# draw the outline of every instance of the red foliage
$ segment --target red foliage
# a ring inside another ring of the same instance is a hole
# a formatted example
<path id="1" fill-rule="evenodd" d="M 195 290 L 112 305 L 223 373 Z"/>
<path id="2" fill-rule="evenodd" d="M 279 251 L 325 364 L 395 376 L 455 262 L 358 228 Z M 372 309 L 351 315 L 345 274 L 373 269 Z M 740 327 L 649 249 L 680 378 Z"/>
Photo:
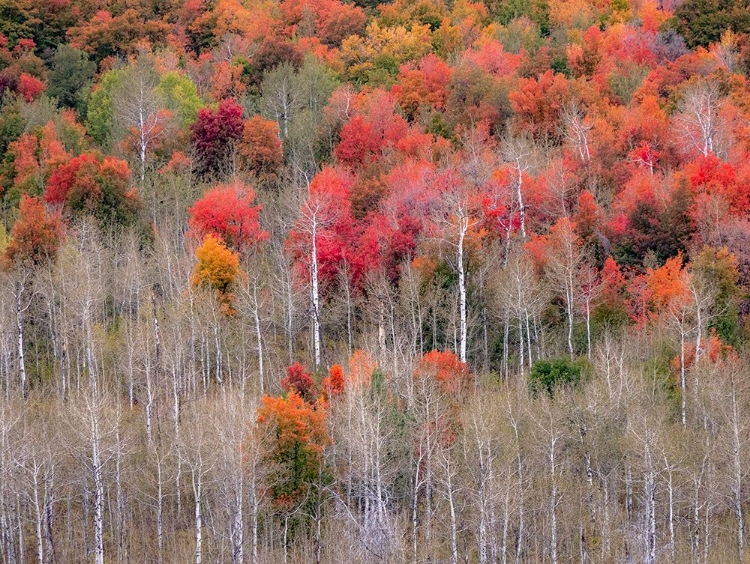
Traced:
<path id="1" fill-rule="evenodd" d="M 97 217 L 103 225 L 114 224 L 125 224 L 132 220 L 141 205 L 136 190 L 130 188 L 130 172 L 127 162 L 110 156 L 104 157 L 97 153 L 84 153 L 55 169 L 48 181 L 44 198 L 47 203 L 62 206 L 74 214 L 89 213 Z"/>
<path id="2" fill-rule="evenodd" d="M 229 165 L 229 160 L 236 142 L 241 139 L 244 131 L 243 108 L 232 99 L 225 99 L 220 102 L 217 109 L 203 108 L 199 111 L 196 121 L 191 127 L 191 140 L 196 151 L 198 175 L 208 177 L 223 172 L 227 172 Z"/>
<path id="3" fill-rule="evenodd" d="M 44 82 L 35 77 L 25 73 L 21 73 L 17 88 L 18 92 L 22 95 L 27 103 L 29 103 L 37 99 L 45 89 L 45 85 Z"/>
<path id="4" fill-rule="evenodd" d="M 700 158 L 686 165 L 682 171 L 678 172 L 675 176 L 678 182 L 683 179 L 688 182 L 692 192 L 696 195 L 721 195 L 729 205 L 731 213 L 738 216 L 744 216 L 750 209 L 750 180 L 746 172 L 744 178 L 739 176 L 738 172 L 732 164 L 723 162 L 712 154 L 705 158 Z"/>
<path id="5" fill-rule="evenodd" d="M 170 173 L 175 174 L 182 174 L 190 170 L 192 162 L 190 158 L 181 151 L 175 151 L 172 155 L 168 163 L 159 170 L 160 174 Z"/>
<path id="6" fill-rule="evenodd" d="M 341 139 L 335 150 L 335 154 L 338 160 L 343 164 L 354 168 L 363 166 L 369 163 L 380 149 L 382 144 L 382 140 L 378 138 L 372 125 L 361 115 L 356 115 L 347 123 L 343 127 L 340 135 Z"/>
<path id="7" fill-rule="evenodd" d="M 206 234 L 211 234 L 220 238 L 229 246 L 240 252 L 244 252 L 254 249 L 258 243 L 268 238 L 269 234 L 261 228 L 259 221 L 259 213 L 261 206 L 254 206 L 255 192 L 249 187 L 236 180 L 232 185 L 219 185 L 209 190 L 188 210 L 190 231 L 191 235 L 202 240 Z"/>
<path id="8" fill-rule="evenodd" d="M 54 123 L 50 121 L 45 127 L 32 133 L 27 133 L 8 145 L 8 152 L 13 158 L 8 164 L 9 177 L 12 178 L 14 188 L 17 193 L 40 193 L 54 168 L 68 161 L 70 157 L 57 137 Z"/>
<path id="9" fill-rule="evenodd" d="M 338 364 L 333 364 L 329 370 L 329 375 L 322 381 L 322 402 L 326 405 L 330 400 L 331 398 L 339 395 L 344 391 L 345 383 L 343 367 Z"/>
<path id="10" fill-rule="evenodd" d="M 340 141 L 335 150 L 335 154 L 340 163 L 354 170 L 364 167 L 374 162 L 382 155 L 382 151 L 388 147 L 395 147 L 408 134 L 409 128 L 407 122 L 395 112 L 395 102 L 391 94 L 379 90 L 372 93 L 367 99 L 367 103 L 360 108 L 360 112 L 353 116 L 342 128 L 340 135 Z"/>
<path id="11" fill-rule="evenodd" d="M 287 368 L 287 376 L 281 379 L 281 385 L 284 390 L 288 392 L 295 392 L 301 396 L 307 403 L 313 403 L 317 393 L 315 383 L 305 367 L 296 361 L 295 363 Z"/>

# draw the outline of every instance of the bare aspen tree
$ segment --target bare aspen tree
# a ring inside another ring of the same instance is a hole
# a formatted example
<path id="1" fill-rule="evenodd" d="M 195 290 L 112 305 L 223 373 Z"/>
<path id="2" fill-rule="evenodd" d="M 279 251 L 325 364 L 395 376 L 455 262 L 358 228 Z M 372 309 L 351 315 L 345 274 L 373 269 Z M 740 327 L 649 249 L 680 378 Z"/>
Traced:
<path id="1" fill-rule="evenodd" d="M 449 185 L 443 195 L 442 205 L 436 221 L 444 233 L 440 238 L 441 242 L 447 243 L 455 248 L 455 263 L 458 276 L 459 310 L 459 320 L 460 324 L 458 356 L 463 363 L 467 361 L 466 353 L 468 336 L 466 264 L 469 239 L 473 230 L 482 221 L 477 209 L 476 196 L 462 179 L 449 178 L 446 180 Z"/>
<path id="2" fill-rule="evenodd" d="M 105 532 L 105 504 L 107 500 L 107 483 L 110 476 L 113 460 L 118 456 L 119 446 L 119 427 L 122 422 L 119 411 L 106 394 L 93 388 L 89 388 L 86 393 L 74 399 L 75 403 L 71 404 L 70 420 L 69 424 L 77 437 L 75 448 L 75 457 L 86 471 L 93 484 L 93 525 L 94 533 L 93 554 L 95 564 L 104 564 L 105 560 L 104 536 Z"/>
<path id="3" fill-rule="evenodd" d="M 187 469 L 193 495 L 194 509 L 194 564 L 201 564 L 204 560 L 204 524 L 206 511 L 206 494 L 205 490 L 216 461 L 215 457 L 212 451 L 215 444 L 211 427 L 200 424 L 200 410 L 198 404 L 187 413 L 189 421 L 182 425 L 178 439 L 178 456 Z"/>
<path id="4" fill-rule="evenodd" d="M 502 145 L 501 153 L 501 157 L 505 162 L 509 163 L 512 169 L 512 174 L 511 183 L 515 192 L 516 200 L 518 207 L 521 235 L 524 240 L 527 236 L 526 225 L 526 208 L 524 196 L 524 175 L 533 169 L 535 157 L 535 150 L 533 144 L 529 139 L 521 137 L 512 137 L 505 140 Z"/>
<path id="5" fill-rule="evenodd" d="M 268 307 L 271 297 L 265 285 L 261 266 L 256 260 L 255 264 L 250 267 L 246 268 L 247 274 L 241 281 L 238 291 L 239 300 L 237 306 L 243 320 L 247 319 L 251 325 L 254 336 L 256 347 L 259 390 L 260 394 L 265 393 L 265 381 L 264 358 L 265 353 L 264 346 L 264 328 Z M 244 378 L 241 386 L 244 391 Z"/>
<path id="6" fill-rule="evenodd" d="M 583 109 L 577 102 L 570 102 L 564 106 L 561 112 L 561 116 L 565 138 L 572 146 L 575 152 L 584 166 L 588 165 L 591 161 L 590 138 L 593 123 L 591 119 L 587 117 Z"/>
<path id="7" fill-rule="evenodd" d="M 535 318 L 544 307 L 548 300 L 547 290 L 541 284 L 529 260 L 519 251 L 511 253 L 502 275 L 495 279 L 494 286 L 498 309 L 510 319 L 514 319 L 518 332 L 518 361 L 519 373 L 523 376 L 527 368 L 530 369 L 533 361 L 532 341 L 535 337 L 531 330 L 530 318 Z M 504 339 L 504 359 L 508 352 L 509 346 L 506 335 Z"/>
<path id="8" fill-rule="evenodd" d="M 158 91 L 159 77 L 154 67 L 154 63 L 149 55 L 141 54 L 136 62 L 124 71 L 122 82 L 113 102 L 113 107 L 116 113 L 117 124 L 123 131 L 119 134 L 132 144 L 137 156 L 138 168 L 138 186 L 143 190 L 145 181 L 148 160 L 150 153 L 161 138 L 166 136 L 171 114 L 165 109 L 165 105 Z"/>
<path id="9" fill-rule="evenodd" d="M 295 115 L 299 110 L 299 99 L 302 94 L 297 84 L 294 67 L 290 64 L 283 64 L 266 74 L 263 83 L 263 101 L 265 108 L 265 113 L 277 121 L 282 139 L 288 137 L 290 132 L 290 125 Z"/>
<path id="10" fill-rule="evenodd" d="M 337 216 L 337 203 L 333 200 L 331 195 L 319 190 L 309 193 L 300 206 L 297 224 L 297 228 L 307 239 L 304 251 L 307 255 L 307 267 L 309 274 L 310 308 L 312 326 L 314 359 L 316 369 L 321 366 L 321 335 L 322 331 L 320 281 L 318 251 L 319 239 L 326 236 L 326 229 L 333 224 Z"/>
<path id="11" fill-rule="evenodd" d="M 720 84 L 714 80 L 703 80 L 691 84 L 684 89 L 681 102 L 679 103 L 676 123 L 682 135 L 684 147 L 696 151 L 704 157 L 721 152 L 719 112 L 721 104 Z"/>
<path id="12" fill-rule="evenodd" d="M 738 359 L 733 359 L 722 365 L 704 365 L 700 370 L 706 373 L 702 380 L 708 382 L 707 389 L 711 403 L 711 410 L 715 413 L 719 429 L 717 440 L 719 448 L 713 454 L 720 460 L 724 460 L 727 467 L 726 472 L 731 493 L 731 503 L 736 523 L 736 551 L 740 562 L 745 562 L 745 515 L 743 504 L 744 479 L 746 472 L 746 450 L 750 436 L 748 427 L 741 414 L 746 413 L 750 402 L 750 389 Z"/>
<path id="13" fill-rule="evenodd" d="M 559 508 L 562 500 L 561 481 L 565 465 L 564 447 L 569 438 L 565 423 L 559 419 L 560 412 L 564 409 L 564 405 L 557 396 L 564 395 L 565 389 L 558 389 L 554 400 L 545 393 L 541 393 L 529 415 L 532 425 L 533 438 L 532 443 L 537 453 L 539 466 L 546 465 L 546 478 L 541 481 L 548 493 L 546 508 L 549 519 L 549 541 L 548 550 L 552 564 L 558 564 L 560 556 Z"/>
<path id="14" fill-rule="evenodd" d="M 24 331 L 24 315 L 30 307 L 33 296 L 32 277 L 32 271 L 27 267 L 20 267 L 15 271 L 8 274 L 9 280 L 6 281 L 10 290 L 13 300 L 15 315 L 16 337 L 16 342 L 17 346 L 16 351 L 17 366 L 20 388 L 23 399 L 28 399 L 29 395 L 29 385 L 26 367 L 26 361 Z"/>
<path id="15" fill-rule="evenodd" d="M 502 549 L 498 545 L 497 533 L 498 519 L 497 512 L 501 504 L 502 488 L 500 477 L 503 473 L 501 464 L 512 465 L 512 461 L 501 457 L 501 415 L 497 409 L 498 396 L 487 391 L 487 397 L 479 393 L 467 407 L 464 421 L 465 431 L 463 438 L 464 442 L 464 469 L 472 477 L 468 484 L 473 495 L 475 508 L 478 514 L 476 526 L 476 539 L 479 564 L 497 561 L 502 553 L 502 562 L 507 558 L 507 536 L 509 515 L 504 515 L 503 522 Z M 510 490 L 505 490 L 507 496 Z"/>

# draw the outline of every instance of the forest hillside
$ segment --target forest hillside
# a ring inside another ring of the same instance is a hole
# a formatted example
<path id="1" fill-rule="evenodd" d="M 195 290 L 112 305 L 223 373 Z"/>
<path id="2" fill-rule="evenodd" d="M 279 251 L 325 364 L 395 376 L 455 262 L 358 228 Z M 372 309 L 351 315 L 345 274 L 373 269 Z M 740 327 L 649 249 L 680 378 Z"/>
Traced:
<path id="1" fill-rule="evenodd" d="M 743 562 L 750 558 L 750 234 L 750 4 L 743 0 L 0 0 L 0 564 L 131 563 L 388 563 L 431 564 Z"/>

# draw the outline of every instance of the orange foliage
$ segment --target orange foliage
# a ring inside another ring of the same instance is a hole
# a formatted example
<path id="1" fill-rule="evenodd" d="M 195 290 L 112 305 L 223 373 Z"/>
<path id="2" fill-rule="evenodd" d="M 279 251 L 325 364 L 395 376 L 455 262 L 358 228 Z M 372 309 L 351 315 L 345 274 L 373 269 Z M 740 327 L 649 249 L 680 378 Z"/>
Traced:
<path id="1" fill-rule="evenodd" d="M 366 387 L 370 386 L 371 376 L 377 367 L 377 363 L 363 350 L 357 349 L 352 354 L 348 362 L 349 372 L 349 381 L 353 386 Z"/>
<path id="2" fill-rule="evenodd" d="M 19 205 L 20 215 L 14 224 L 10 234 L 10 240 L 5 251 L 5 259 L 10 265 L 23 263 L 32 264 L 41 264 L 54 257 L 63 237 L 63 227 L 59 213 L 49 215 L 45 206 L 40 199 L 26 195 L 22 195 Z"/>
<path id="3" fill-rule="evenodd" d="M 283 163 L 284 158 L 282 145 L 279 135 L 279 128 L 277 122 L 265 119 L 257 115 L 245 121 L 242 137 L 238 144 L 237 150 L 245 169 L 250 170 L 261 178 L 269 180 L 275 178 L 277 170 Z"/>
<path id="4" fill-rule="evenodd" d="M 568 94 L 569 87 L 566 79 L 562 74 L 558 74 L 550 69 L 536 79 L 530 78 L 520 78 L 518 89 L 511 92 L 509 96 L 511 105 L 516 113 L 516 126 L 519 130 L 532 132 L 535 137 L 546 138 L 558 135 L 558 125 L 559 113 Z"/>
<path id="5" fill-rule="evenodd" d="M 12 163 L 13 183 L 16 193 L 39 193 L 43 188 L 53 169 L 67 162 L 71 158 L 57 137 L 54 124 L 51 120 L 42 129 L 32 133 L 26 133 L 9 145 L 8 151 L 13 157 Z"/>
<path id="6" fill-rule="evenodd" d="M 413 375 L 419 378 L 433 378 L 437 381 L 448 391 L 456 393 L 462 390 L 470 381 L 471 375 L 467 364 L 460 361 L 456 355 L 450 351 L 442 351 L 434 350 L 423 355 Z"/>
<path id="7" fill-rule="evenodd" d="M 433 54 L 429 54 L 420 60 L 416 68 L 412 63 L 401 66 L 396 85 L 392 87 L 392 92 L 401 107 L 410 119 L 414 119 L 419 115 L 420 107 L 424 105 L 436 109 L 444 109 L 447 93 L 446 88 L 453 72 L 447 64 Z"/>
<path id="8" fill-rule="evenodd" d="M 671 310 L 679 309 L 687 304 L 690 298 L 687 283 L 687 272 L 683 265 L 683 258 L 680 253 L 678 256 L 668 259 L 663 266 L 655 269 L 648 268 L 646 275 L 644 297 L 645 302 L 653 313 L 659 314 Z"/>
<path id="9" fill-rule="evenodd" d="M 285 397 L 277 397 L 264 396 L 261 400 L 261 406 L 258 411 L 259 424 L 271 426 L 274 431 L 272 448 L 268 455 L 274 466 L 280 466 L 278 479 L 274 481 L 271 490 L 275 503 L 284 509 L 289 510 L 304 496 L 311 482 L 317 478 L 324 447 L 330 442 L 326 426 L 326 414 L 324 410 L 316 409 L 302 399 L 296 392 L 292 391 Z"/>

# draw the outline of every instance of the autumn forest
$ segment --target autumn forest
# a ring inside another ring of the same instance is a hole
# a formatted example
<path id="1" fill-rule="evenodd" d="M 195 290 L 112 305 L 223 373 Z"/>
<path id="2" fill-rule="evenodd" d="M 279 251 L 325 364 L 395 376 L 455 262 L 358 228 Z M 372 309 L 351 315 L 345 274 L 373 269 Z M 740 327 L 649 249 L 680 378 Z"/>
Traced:
<path id="1" fill-rule="evenodd" d="M 750 560 L 750 52 L 749 0 L 57 0 L 0 0 L 0 564 L 133 563 L 321 564 L 730 563 Z"/>

